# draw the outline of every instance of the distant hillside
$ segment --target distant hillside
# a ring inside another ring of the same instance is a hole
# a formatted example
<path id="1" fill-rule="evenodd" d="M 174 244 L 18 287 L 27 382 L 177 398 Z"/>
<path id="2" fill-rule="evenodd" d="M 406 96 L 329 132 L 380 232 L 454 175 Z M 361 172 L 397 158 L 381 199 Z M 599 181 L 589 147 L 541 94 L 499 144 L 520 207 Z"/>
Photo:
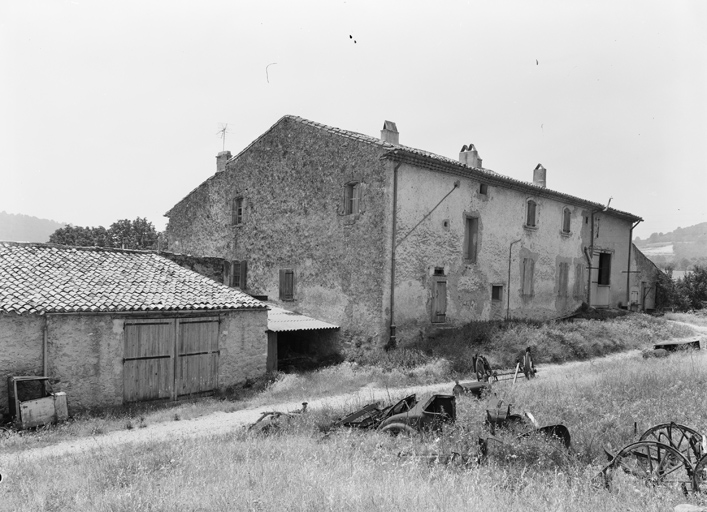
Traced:
<path id="1" fill-rule="evenodd" d="M 670 266 L 677 270 L 689 270 L 694 264 L 707 265 L 707 221 L 687 228 L 678 228 L 668 233 L 654 233 L 648 238 L 643 240 L 638 237 L 633 241 L 639 249 L 658 266 L 662 268 Z"/>
<path id="2" fill-rule="evenodd" d="M 0 240 L 7 241 L 42 242 L 48 242 L 50 235 L 56 230 L 65 226 L 65 224 L 54 221 L 21 214 L 13 214 L 2 211 L 0 214 Z"/>

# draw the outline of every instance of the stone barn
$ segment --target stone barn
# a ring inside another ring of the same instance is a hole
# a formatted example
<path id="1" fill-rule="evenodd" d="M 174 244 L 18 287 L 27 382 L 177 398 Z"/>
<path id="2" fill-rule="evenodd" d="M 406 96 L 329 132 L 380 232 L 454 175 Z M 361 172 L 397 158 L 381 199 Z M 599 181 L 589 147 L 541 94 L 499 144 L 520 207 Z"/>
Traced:
<path id="1" fill-rule="evenodd" d="M 66 391 L 71 409 L 119 405 L 130 402 L 150 400 L 170 400 L 210 393 L 265 373 L 268 353 L 267 305 L 236 289 L 225 286 L 151 252 L 114 249 L 56 246 L 47 244 L 0 242 L 0 372 L 3 382 L 0 386 L 0 416 L 8 412 L 7 377 L 21 375 L 47 375 L 54 391 Z"/>

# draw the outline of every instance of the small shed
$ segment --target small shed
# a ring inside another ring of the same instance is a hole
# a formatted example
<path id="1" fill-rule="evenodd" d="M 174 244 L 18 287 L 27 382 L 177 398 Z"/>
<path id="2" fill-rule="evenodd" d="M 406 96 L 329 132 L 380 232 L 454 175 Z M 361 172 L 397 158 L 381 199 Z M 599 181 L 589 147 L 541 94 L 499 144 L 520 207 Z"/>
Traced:
<path id="1" fill-rule="evenodd" d="M 88 408 L 148 400 L 170 400 L 214 392 L 266 372 L 268 306 L 246 294 L 213 281 L 152 252 L 101 248 L 68 247 L 48 244 L 0 242 L 0 376 L 4 384 L 11 375 L 47 375 L 54 391 L 65 391 L 71 408 Z M 0 415 L 8 413 L 7 389 L 4 385 L 0 387 Z"/>
<path id="2" fill-rule="evenodd" d="M 267 365 L 268 371 L 284 370 L 290 368 L 300 368 L 307 369 L 308 362 L 317 362 L 326 361 L 327 357 L 337 353 L 339 326 L 309 317 L 300 313 L 285 309 L 274 303 L 267 303 L 269 307 L 268 316 L 268 352 Z"/>

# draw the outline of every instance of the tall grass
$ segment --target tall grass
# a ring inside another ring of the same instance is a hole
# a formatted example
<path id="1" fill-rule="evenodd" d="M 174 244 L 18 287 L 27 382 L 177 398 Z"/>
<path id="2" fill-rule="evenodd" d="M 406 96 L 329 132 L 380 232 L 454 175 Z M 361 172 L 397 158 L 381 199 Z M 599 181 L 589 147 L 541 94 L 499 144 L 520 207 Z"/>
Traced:
<path id="1" fill-rule="evenodd" d="M 544 323 L 519 321 L 505 322 L 473 322 L 457 330 L 447 331 L 437 337 L 411 343 L 411 347 L 435 357 L 442 357 L 450 361 L 450 368 L 459 374 L 473 374 L 472 355 L 479 353 L 485 355 L 494 367 L 512 368 L 528 346 L 532 348 L 534 363 L 559 363 L 577 360 L 583 360 L 616 352 L 649 346 L 657 341 L 694 334 L 691 328 L 670 323 L 662 319 L 640 314 L 632 314 L 609 320 L 591 320 L 557 321 Z"/>
<path id="2" fill-rule="evenodd" d="M 496 386 L 498 395 L 533 412 L 541 424 L 564 423 L 572 432 L 574 451 L 568 454 L 530 441 L 509 446 L 483 464 L 430 464 L 422 454 L 473 450 L 478 435 L 485 435 L 482 424 L 486 403 L 464 396 L 458 402 L 458 423 L 440 434 L 411 437 L 390 437 L 374 432 L 338 430 L 323 432 L 321 428 L 342 411 L 333 409 L 309 414 L 269 435 L 240 430 L 228 435 L 135 446 L 129 445 L 27 464 L 20 456 L 3 468 L 0 501 L 5 509 L 18 511 L 51 510 L 137 510 L 303 510 L 493 510 L 634 511 L 647 512 L 671 510 L 679 503 L 705 504 L 705 496 L 685 496 L 672 489 L 644 487 L 609 492 L 592 482 L 603 462 L 601 448 L 607 442 L 617 447 L 634 439 L 633 422 L 639 423 L 639 431 L 657 422 L 680 421 L 707 433 L 707 409 L 702 398 L 707 387 L 707 354 L 676 354 L 665 360 L 643 360 L 638 357 L 595 364 L 590 372 L 543 377 L 512 387 L 507 384 Z"/>

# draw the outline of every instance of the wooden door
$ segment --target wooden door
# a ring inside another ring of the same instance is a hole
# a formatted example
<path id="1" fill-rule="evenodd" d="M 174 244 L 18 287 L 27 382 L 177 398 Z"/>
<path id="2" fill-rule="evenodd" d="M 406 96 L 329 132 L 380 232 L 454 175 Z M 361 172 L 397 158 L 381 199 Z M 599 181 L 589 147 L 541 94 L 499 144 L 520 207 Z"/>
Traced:
<path id="1" fill-rule="evenodd" d="M 148 320 L 129 320 L 124 323 L 124 354 L 123 365 L 124 401 L 128 402 L 167 398 L 172 398 L 174 379 L 174 350 L 175 328 L 174 320 L 168 319 L 152 319 Z"/>
<path id="2" fill-rule="evenodd" d="M 176 384 L 177 396 L 181 396 L 215 390 L 218 386 L 219 342 L 219 318 L 194 318 L 178 320 L 176 375 Z"/>
<path id="3" fill-rule="evenodd" d="M 446 319 L 447 295 L 446 289 L 447 285 L 447 281 L 435 281 L 433 291 L 432 318 L 432 323 L 443 323 Z"/>

